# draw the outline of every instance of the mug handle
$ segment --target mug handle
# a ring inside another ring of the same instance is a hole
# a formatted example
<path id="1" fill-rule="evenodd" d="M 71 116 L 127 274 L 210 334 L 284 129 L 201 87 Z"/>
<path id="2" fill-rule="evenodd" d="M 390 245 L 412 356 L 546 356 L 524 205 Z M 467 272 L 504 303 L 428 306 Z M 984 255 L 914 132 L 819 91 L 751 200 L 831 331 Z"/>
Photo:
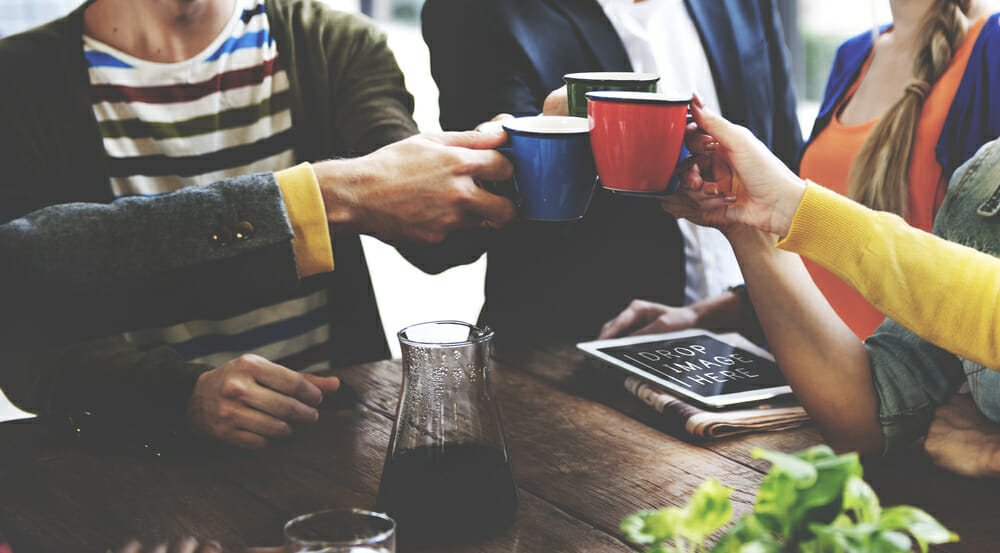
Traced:
<path id="1" fill-rule="evenodd" d="M 477 180 L 477 184 L 487 192 L 510 199 L 516 206 L 520 207 L 522 200 L 520 195 L 517 190 L 514 178 L 501 181 Z M 509 142 L 494 149 L 506 157 L 513 162 L 513 154 L 512 147 Z"/>

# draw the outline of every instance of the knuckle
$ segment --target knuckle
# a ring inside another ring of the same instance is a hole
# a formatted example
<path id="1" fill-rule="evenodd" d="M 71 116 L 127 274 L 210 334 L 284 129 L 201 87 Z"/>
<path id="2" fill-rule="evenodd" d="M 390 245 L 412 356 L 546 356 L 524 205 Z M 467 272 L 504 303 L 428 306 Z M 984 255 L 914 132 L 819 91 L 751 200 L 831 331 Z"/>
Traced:
<path id="1" fill-rule="evenodd" d="M 267 439 L 261 436 L 254 436 L 252 437 L 247 437 L 240 441 L 239 445 L 245 448 L 249 449 L 253 449 L 257 450 L 264 449 L 268 446 L 269 442 Z"/>
<path id="2" fill-rule="evenodd" d="M 236 418 L 237 410 L 232 404 L 221 404 L 216 411 L 217 424 L 222 426 Z"/>
<path id="3" fill-rule="evenodd" d="M 232 399 L 238 399 L 243 397 L 247 392 L 247 386 L 243 381 L 233 378 L 229 378 L 224 381 L 221 387 L 221 396 Z"/>
<path id="4" fill-rule="evenodd" d="M 282 402 L 280 406 L 277 410 L 280 418 L 284 420 L 289 420 L 298 417 L 299 411 L 295 404 L 289 401 L 285 401 L 287 402 Z"/>

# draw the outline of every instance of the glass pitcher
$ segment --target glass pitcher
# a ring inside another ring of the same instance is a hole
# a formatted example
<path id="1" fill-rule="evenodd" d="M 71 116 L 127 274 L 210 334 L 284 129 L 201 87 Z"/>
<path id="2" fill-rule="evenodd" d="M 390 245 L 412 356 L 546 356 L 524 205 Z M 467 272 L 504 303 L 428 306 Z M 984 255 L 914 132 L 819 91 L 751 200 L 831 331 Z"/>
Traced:
<path id="1" fill-rule="evenodd" d="M 493 332 L 458 321 L 437 321 L 408 326 L 398 333 L 402 356 L 402 387 L 375 508 L 391 515 L 398 523 L 398 539 L 401 545 L 443 543 L 478 538 L 497 532 L 512 520 L 518 503 L 518 492 L 513 477 L 490 375 L 490 354 Z"/>

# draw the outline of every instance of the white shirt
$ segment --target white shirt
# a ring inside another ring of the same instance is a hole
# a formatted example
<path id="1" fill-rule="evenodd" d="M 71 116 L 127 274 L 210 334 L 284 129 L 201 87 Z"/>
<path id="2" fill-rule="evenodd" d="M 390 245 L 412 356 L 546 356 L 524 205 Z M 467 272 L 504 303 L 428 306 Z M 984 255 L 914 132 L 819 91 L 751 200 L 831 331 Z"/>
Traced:
<path id="1" fill-rule="evenodd" d="M 623 43 L 635 71 L 660 74 L 659 88 L 661 92 L 671 91 L 686 95 L 696 91 L 710 109 L 721 112 L 710 66 L 696 28 L 682 0 L 598 0 Z M 685 302 L 689 303 L 723 292 L 729 287 L 744 281 L 731 246 L 719 230 L 699 226 L 682 219 L 677 220 L 685 242 L 686 275 Z"/>

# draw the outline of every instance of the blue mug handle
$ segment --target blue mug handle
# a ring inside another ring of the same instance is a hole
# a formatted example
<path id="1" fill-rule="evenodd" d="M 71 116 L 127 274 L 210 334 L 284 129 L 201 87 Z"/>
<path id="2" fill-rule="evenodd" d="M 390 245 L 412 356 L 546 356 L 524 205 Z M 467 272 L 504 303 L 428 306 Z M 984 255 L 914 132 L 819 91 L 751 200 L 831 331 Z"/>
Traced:
<path id="1" fill-rule="evenodd" d="M 490 193 L 510 199 L 516 206 L 521 207 L 522 199 L 516 188 L 515 180 L 512 176 L 511 178 L 503 181 L 492 181 L 484 180 L 478 181 L 479 186 Z M 494 149 L 506 157 L 513 163 L 513 149 L 509 141 L 503 145 Z"/>

